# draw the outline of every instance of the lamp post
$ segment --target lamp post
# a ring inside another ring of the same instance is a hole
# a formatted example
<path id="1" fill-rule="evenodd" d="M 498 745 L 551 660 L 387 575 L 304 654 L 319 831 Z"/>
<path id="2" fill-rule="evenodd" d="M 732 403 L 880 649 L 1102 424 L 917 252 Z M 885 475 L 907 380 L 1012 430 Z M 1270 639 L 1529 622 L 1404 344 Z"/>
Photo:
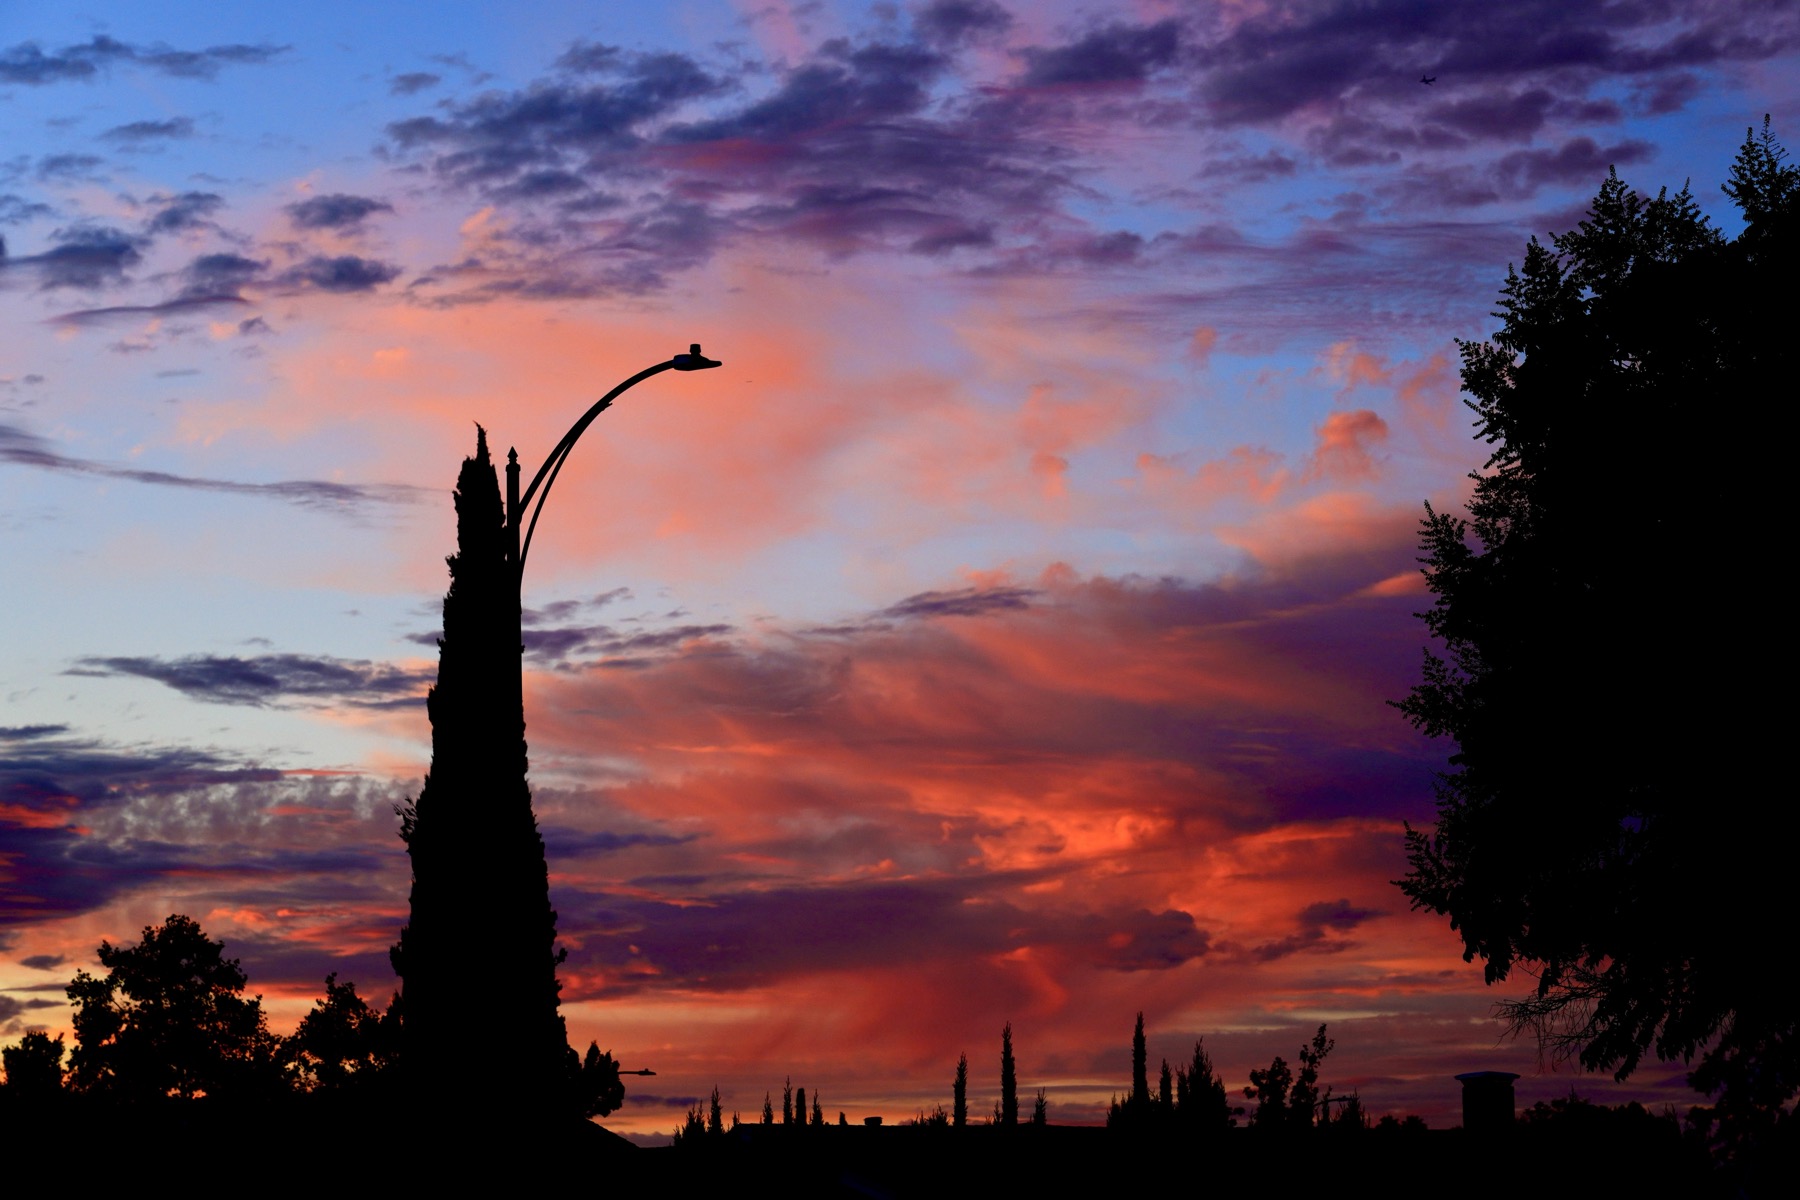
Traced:
<path id="1" fill-rule="evenodd" d="M 667 370 L 692 371 L 719 367 L 723 363 L 703 357 L 700 344 L 694 343 L 687 354 L 679 354 L 637 373 L 616 386 L 578 419 L 548 456 L 523 495 L 519 492 L 520 470 L 516 449 L 508 450 L 506 519 L 508 532 L 507 548 L 510 562 L 522 593 L 522 572 L 537 520 L 549 491 L 575 443 L 597 417 L 621 394 L 642 381 Z M 524 511 L 535 495 L 537 502 L 528 524 L 523 524 Z"/>
<path id="2" fill-rule="evenodd" d="M 604 410 L 620 395 L 642 381 L 667 370 L 692 371 L 720 367 L 722 362 L 704 357 L 698 343 L 690 345 L 689 352 L 655 364 L 626 379 L 597 401 L 575 422 L 550 453 L 522 495 L 520 491 L 520 468 L 516 449 L 509 449 L 507 471 L 505 550 L 513 581 L 515 600 L 511 605 L 520 668 L 512 677 L 517 689 L 515 711 L 523 733 L 523 610 L 522 597 L 523 569 L 537 521 L 550 489 L 578 439 Z M 645 1068 L 631 1071 L 619 1071 L 619 1075 L 653 1076 L 655 1071 Z M 527 507 L 532 507 L 529 522 L 524 521 Z"/>

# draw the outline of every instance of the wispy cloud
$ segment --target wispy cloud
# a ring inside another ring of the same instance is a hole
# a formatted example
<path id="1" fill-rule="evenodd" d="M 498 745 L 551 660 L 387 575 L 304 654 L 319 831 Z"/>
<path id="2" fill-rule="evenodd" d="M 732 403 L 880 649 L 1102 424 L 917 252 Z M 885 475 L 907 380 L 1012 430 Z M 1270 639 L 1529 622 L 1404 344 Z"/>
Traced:
<path id="1" fill-rule="evenodd" d="M 162 683 L 194 699 L 217 703 L 263 706 L 300 702 L 318 702 L 370 708 L 423 705 L 425 690 L 435 675 L 435 670 L 409 669 L 371 662 L 292 654 L 275 654 L 246 657 L 198 655 L 169 659 L 123 656 L 83 658 L 66 673 L 75 675 L 140 677 Z"/>
<path id="2" fill-rule="evenodd" d="M 155 486 L 280 500 L 304 508 L 348 514 L 362 513 L 372 506 L 415 503 L 424 490 L 402 484 L 355 485 L 315 480 L 292 480 L 257 483 L 198 477 L 122 466 L 66 455 L 56 450 L 48 441 L 17 426 L 0 425 L 0 463 L 64 473 L 93 475 Z"/>

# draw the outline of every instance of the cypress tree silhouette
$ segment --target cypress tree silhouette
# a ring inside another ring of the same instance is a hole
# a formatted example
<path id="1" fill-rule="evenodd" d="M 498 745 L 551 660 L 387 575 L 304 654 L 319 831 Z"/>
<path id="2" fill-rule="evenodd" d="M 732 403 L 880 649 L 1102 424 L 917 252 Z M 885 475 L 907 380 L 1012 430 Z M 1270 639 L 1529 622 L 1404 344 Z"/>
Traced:
<path id="1" fill-rule="evenodd" d="M 479 426 L 476 453 L 462 463 L 455 494 L 458 552 L 447 559 L 452 581 L 445 596 L 438 679 L 427 699 L 433 744 L 431 766 L 416 801 L 399 809 L 413 872 L 409 920 L 390 956 L 402 979 L 403 1067 L 420 1115 L 443 1118 L 458 1108 L 496 1112 L 521 1121 L 570 1111 L 571 1059 L 558 997 L 555 911 L 550 907 L 544 846 L 531 807 L 520 679 L 521 617 L 517 575 L 508 560 L 504 510 L 484 431 Z M 472 1047 L 475 1030 L 504 1030 L 504 1051 L 478 1054 Z"/>
<path id="2" fill-rule="evenodd" d="M 1147 1114 L 1150 1101 L 1147 1068 L 1147 1047 L 1144 1026 L 1144 1017 L 1141 1010 L 1137 1015 L 1133 1038 L 1133 1077 L 1132 1090 L 1128 1105 L 1134 1116 L 1141 1119 Z"/>
<path id="3" fill-rule="evenodd" d="M 1010 1022 L 1006 1022 L 1003 1031 L 1001 1070 L 1001 1083 L 1002 1091 L 999 1123 L 1004 1126 L 1011 1127 L 1018 1125 L 1018 1107 L 1016 1069 L 1012 1043 L 1012 1033 Z"/>
<path id="4" fill-rule="evenodd" d="M 968 1115 L 967 1094 L 968 1070 L 966 1051 L 960 1055 L 953 1087 L 953 1126 L 960 1129 L 966 1127 Z"/>

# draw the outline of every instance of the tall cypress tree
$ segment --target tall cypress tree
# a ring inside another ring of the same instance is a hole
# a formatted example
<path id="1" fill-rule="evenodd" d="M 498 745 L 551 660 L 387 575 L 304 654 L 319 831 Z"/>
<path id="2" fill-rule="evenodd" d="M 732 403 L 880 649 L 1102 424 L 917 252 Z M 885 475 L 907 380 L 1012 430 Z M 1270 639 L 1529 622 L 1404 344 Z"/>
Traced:
<path id="1" fill-rule="evenodd" d="M 1001 1087 L 1000 1124 L 1007 1127 L 1017 1126 L 1018 1121 L 1018 1107 L 1016 1069 L 1012 1043 L 1012 1033 L 1010 1022 L 1006 1022 L 1003 1031 L 1001 1066 Z"/>
<path id="2" fill-rule="evenodd" d="M 966 1052 L 960 1055 L 953 1086 L 953 1128 L 966 1128 L 968 1115 L 967 1094 L 968 1068 Z"/>
<path id="3" fill-rule="evenodd" d="M 1147 1114 L 1150 1101 L 1147 1068 L 1147 1047 L 1144 1026 L 1144 1014 L 1140 1011 L 1137 1015 L 1133 1038 L 1133 1079 L 1131 1095 L 1127 1105 L 1137 1119 L 1143 1119 Z"/>
<path id="4" fill-rule="evenodd" d="M 432 764 L 416 801 L 399 810 L 413 873 L 409 921 L 391 955 L 402 981 L 403 1064 L 424 1114 L 442 1116 L 457 1109 L 503 1111 L 524 1120 L 568 1109 L 571 1056 L 558 998 L 555 912 L 549 902 L 545 849 L 532 812 L 521 694 L 521 615 L 517 573 L 509 560 L 504 510 L 484 431 L 479 428 L 476 454 L 463 462 L 455 495 L 459 549 L 447 561 L 452 579 L 444 601 L 438 680 L 426 700 L 432 731 Z M 479 1031 L 498 1031 L 497 1050 L 476 1050 Z"/>

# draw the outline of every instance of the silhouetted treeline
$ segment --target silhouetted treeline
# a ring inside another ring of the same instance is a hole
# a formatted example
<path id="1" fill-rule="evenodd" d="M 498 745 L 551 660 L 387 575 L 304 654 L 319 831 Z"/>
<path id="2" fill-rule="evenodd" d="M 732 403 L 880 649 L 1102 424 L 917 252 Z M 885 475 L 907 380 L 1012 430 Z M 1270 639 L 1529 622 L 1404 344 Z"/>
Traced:
<path id="1" fill-rule="evenodd" d="M 73 1010 L 75 1045 L 28 1030 L 17 1045 L 0 1050 L 7 1080 L 0 1092 L 9 1102 L 81 1102 L 128 1108 L 205 1100 L 245 1109 L 298 1099 L 331 1109 L 377 1109 L 403 1101 L 404 1005 L 397 993 L 383 1011 L 370 1006 L 351 982 L 327 975 L 323 994 L 289 1037 L 270 1032 L 260 996 L 246 995 L 248 980 L 240 966 L 189 917 L 175 913 L 160 925 L 146 927 L 137 945 L 99 944 L 100 976 L 80 970 L 65 990 Z M 593 1116 L 615 1111 L 624 1098 L 615 1060 L 591 1043 L 585 1058 L 570 1064 Z M 475 1111 L 496 1102 L 493 1097 L 465 1089 L 462 1102 Z M 479 1042 L 470 1042 L 464 1053 L 482 1053 Z M 554 1101 L 567 1103 L 567 1088 Z"/>

